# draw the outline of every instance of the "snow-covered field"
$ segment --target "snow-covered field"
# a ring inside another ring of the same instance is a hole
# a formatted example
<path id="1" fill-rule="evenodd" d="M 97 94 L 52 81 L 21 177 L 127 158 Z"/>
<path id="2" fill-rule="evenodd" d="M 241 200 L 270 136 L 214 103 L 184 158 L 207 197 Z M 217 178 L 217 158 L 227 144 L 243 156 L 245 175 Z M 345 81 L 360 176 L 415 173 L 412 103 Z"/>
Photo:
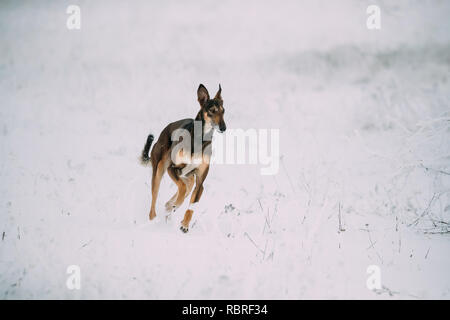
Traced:
<path id="1" fill-rule="evenodd" d="M 308 299 L 312 298 L 413 299 L 450 299 L 450 1 L 441 1 L 167 1 L 73 1 L 69 3 L 58 1 L 1 1 L 0 14 L 0 299 L 103 299 L 107 298 L 194 299 Z M 190 233 L 177 230 L 187 203 L 166 222 L 164 218 L 164 204 L 176 190 L 166 174 L 160 190 L 156 222 L 147 221 L 150 202 L 150 168 L 140 166 L 138 159 L 148 133 L 158 134 L 167 123 L 197 114 L 196 88 L 203 82 L 212 94 L 222 83 L 228 129 L 280 129 L 280 166 L 277 175 L 261 176 L 260 165 L 212 165 Z M 366 7 L 374 3 L 381 7 L 381 31 L 366 29 Z M 70 3 L 81 6 L 81 30 L 66 29 L 66 8 Z M 81 290 L 69 290 L 66 285 L 69 265 L 79 265 L 81 272 Z M 368 290 L 368 266 L 379 266 L 382 289 Z"/>

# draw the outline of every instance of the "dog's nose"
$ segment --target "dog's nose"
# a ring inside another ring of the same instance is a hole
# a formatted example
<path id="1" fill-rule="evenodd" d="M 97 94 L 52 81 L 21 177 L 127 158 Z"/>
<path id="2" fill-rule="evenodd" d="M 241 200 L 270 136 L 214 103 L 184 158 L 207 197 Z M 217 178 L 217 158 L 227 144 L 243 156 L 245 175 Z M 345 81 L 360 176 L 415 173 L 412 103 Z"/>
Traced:
<path id="1" fill-rule="evenodd" d="M 226 130 L 226 125 L 224 124 L 222 124 L 219 126 L 220 132 L 225 132 Z"/>

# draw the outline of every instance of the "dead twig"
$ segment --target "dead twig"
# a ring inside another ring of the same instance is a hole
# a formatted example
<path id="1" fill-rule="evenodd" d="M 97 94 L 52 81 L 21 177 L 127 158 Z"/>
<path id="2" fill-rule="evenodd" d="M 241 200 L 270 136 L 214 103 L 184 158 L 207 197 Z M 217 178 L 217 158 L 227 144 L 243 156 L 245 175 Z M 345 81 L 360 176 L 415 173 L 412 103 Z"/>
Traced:
<path id="1" fill-rule="evenodd" d="M 259 248 L 258 246 L 249 235 L 246 231 L 244 234 L 246 237 L 247 235 L 247 237 L 252 243 L 255 247 L 256 248 L 263 254 L 264 254 L 264 251 Z"/>
<path id="2" fill-rule="evenodd" d="M 434 192 L 433 196 L 429 202 L 427 207 L 426 208 L 418 218 L 417 218 L 411 223 L 407 226 L 409 227 L 413 225 L 417 225 L 417 224 L 421 218 L 422 218 L 427 214 L 429 213 L 429 210 L 433 203 L 436 198 L 437 194 L 435 193 Z"/>
<path id="3" fill-rule="evenodd" d="M 436 169 L 424 166 L 425 165 L 421 164 L 419 165 L 427 171 L 432 171 L 446 175 L 450 175 L 450 173 L 439 169 Z"/>
<path id="4" fill-rule="evenodd" d="M 81 249 L 87 246 L 93 242 L 92 238 L 91 240 L 88 240 L 90 241 L 82 245 L 83 246 L 79 248 Z"/>
<path id="5" fill-rule="evenodd" d="M 281 163 L 284 171 L 287 177 L 292 189 L 293 193 L 297 193 L 295 191 L 295 189 L 289 174 L 288 173 L 284 163 L 283 157 L 284 156 L 280 157 Z"/>
<path id="6" fill-rule="evenodd" d="M 341 205 L 339 201 L 338 215 L 339 223 L 339 231 L 341 232 L 345 231 L 345 230 L 342 225 L 341 216 Z"/>
<path id="7" fill-rule="evenodd" d="M 432 247 L 429 247 L 425 256 L 425 259 L 427 259 L 429 252 L 431 248 Z"/>
<path id="8" fill-rule="evenodd" d="M 450 233 L 450 230 L 445 230 L 443 231 L 425 231 L 422 233 L 427 234 L 446 234 Z"/>
<path id="9" fill-rule="evenodd" d="M 370 246 L 365 250 L 373 249 L 380 260 L 381 264 L 385 263 L 384 262 L 382 258 L 378 252 L 375 247 L 375 245 L 377 242 L 378 241 L 373 242 L 371 237 L 370 230 L 368 229 L 360 229 L 368 232 L 368 236 L 370 244 Z"/>

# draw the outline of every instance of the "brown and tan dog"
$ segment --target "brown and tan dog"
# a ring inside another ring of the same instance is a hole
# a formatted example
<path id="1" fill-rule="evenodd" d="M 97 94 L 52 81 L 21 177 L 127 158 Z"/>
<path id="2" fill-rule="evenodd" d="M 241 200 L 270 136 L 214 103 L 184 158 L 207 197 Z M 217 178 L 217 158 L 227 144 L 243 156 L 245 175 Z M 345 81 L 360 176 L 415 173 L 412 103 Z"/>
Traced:
<path id="1" fill-rule="evenodd" d="M 195 119 L 184 119 L 171 123 L 164 128 L 152 149 L 149 158 L 149 151 L 154 138 L 152 134 L 149 135 L 141 156 L 141 161 L 144 165 L 151 163 L 153 169 L 151 186 L 152 190 L 152 201 L 149 215 L 150 221 L 156 217 L 155 207 L 160 184 L 162 177 L 166 170 L 178 188 L 177 193 L 165 204 L 167 212 L 174 211 L 180 207 L 184 200 L 190 193 L 194 185 L 194 177 L 196 185 L 190 199 L 190 203 L 182 221 L 180 229 L 186 233 L 189 228 L 189 224 L 193 214 L 193 210 L 194 206 L 199 200 L 203 191 L 203 183 L 209 171 L 209 162 L 211 154 L 211 142 L 213 131 L 216 130 L 223 133 L 226 129 L 226 125 L 224 121 L 224 115 L 223 100 L 221 96 L 221 86 L 213 99 L 211 99 L 207 90 L 201 83 L 197 91 L 197 93 L 200 109 Z M 193 141 L 198 138 L 198 134 L 194 128 L 201 125 L 201 136 L 200 138 L 201 148 L 196 148 L 191 144 L 190 152 L 190 157 L 184 158 L 182 154 L 184 150 L 179 151 L 177 145 L 182 141 L 172 141 L 173 134 L 179 129 L 184 130 L 189 133 L 187 137 Z M 181 159 L 193 159 L 195 158 L 201 161 L 184 161 Z"/>

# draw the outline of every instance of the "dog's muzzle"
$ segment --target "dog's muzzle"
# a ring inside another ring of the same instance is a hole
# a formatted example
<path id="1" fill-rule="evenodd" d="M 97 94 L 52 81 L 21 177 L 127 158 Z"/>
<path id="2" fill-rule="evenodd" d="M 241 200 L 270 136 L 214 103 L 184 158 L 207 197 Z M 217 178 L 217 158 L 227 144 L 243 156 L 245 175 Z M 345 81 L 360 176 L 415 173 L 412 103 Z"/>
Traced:
<path id="1" fill-rule="evenodd" d="M 219 131 L 218 129 L 219 133 L 222 133 L 226 131 L 226 125 L 225 124 L 221 124 L 220 126 L 219 124 Z"/>

